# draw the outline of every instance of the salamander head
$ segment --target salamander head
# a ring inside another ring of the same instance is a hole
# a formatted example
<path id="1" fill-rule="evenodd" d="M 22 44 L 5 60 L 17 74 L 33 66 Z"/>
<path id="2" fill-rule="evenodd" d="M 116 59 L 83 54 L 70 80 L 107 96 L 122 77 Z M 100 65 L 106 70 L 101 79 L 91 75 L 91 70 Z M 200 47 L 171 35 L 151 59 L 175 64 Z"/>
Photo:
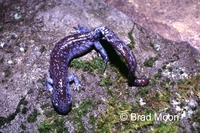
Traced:
<path id="1" fill-rule="evenodd" d="M 134 73 L 130 72 L 129 71 L 128 80 L 129 86 L 147 86 L 149 83 L 149 79 L 147 78 L 138 78 L 134 76 Z"/>
<path id="2" fill-rule="evenodd" d="M 60 101 L 57 103 L 56 103 L 52 101 L 54 108 L 57 112 L 58 113 L 63 115 L 67 115 L 71 110 L 72 103 L 71 102 L 69 103 L 64 101 Z"/>
<path id="3" fill-rule="evenodd" d="M 69 114 L 67 113 L 71 111 L 72 103 L 72 98 L 71 93 L 68 92 L 68 94 L 65 90 L 65 92 L 61 89 L 53 89 L 56 90 L 52 92 L 52 103 L 54 107 L 55 110 L 60 114 L 64 115 Z M 66 91 L 66 88 L 65 89 Z"/>

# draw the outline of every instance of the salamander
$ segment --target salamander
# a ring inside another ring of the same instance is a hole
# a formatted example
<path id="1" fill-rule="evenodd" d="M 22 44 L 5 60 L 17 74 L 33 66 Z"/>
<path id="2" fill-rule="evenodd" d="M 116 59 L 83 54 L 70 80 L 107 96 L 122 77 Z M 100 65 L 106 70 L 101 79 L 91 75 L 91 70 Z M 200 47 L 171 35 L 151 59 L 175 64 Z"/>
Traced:
<path id="1" fill-rule="evenodd" d="M 145 86 L 149 84 L 149 79 L 143 78 L 135 78 L 136 65 L 137 66 L 136 60 L 132 52 L 129 48 L 124 42 L 120 40 L 114 32 L 108 28 L 104 26 L 93 29 L 95 30 L 90 30 L 85 27 L 79 26 L 76 28 L 76 33 L 63 38 L 56 44 L 50 55 L 50 77 L 46 77 L 46 88 L 51 92 L 52 96 L 52 103 L 56 111 L 61 114 L 67 114 L 71 110 L 72 102 L 72 92 L 70 86 L 70 82 L 74 82 L 77 88 L 81 88 L 83 87 L 76 76 L 73 74 L 69 76 L 68 73 L 68 66 L 71 60 L 78 56 L 80 56 L 86 53 L 90 50 L 94 48 L 99 52 L 102 57 L 104 62 L 104 66 L 103 70 L 105 71 L 108 60 L 108 56 L 105 50 L 100 42 L 103 38 L 116 50 L 121 53 L 124 58 L 125 59 L 129 69 L 128 82 L 130 86 Z"/>

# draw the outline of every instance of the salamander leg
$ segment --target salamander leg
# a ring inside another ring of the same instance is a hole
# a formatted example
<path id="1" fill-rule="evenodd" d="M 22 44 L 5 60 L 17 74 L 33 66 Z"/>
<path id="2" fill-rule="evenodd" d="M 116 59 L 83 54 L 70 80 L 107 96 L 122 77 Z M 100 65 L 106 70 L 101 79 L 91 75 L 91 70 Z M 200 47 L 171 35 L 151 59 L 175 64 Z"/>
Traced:
<path id="1" fill-rule="evenodd" d="M 86 33 L 91 31 L 87 28 L 79 25 L 77 26 L 79 27 L 73 27 L 76 31 L 76 33 Z"/>
<path id="2" fill-rule="evenodd" d="M 46 80 L 46 90 L 52 92 L 53 88 L 52 83 L 53 85 L 53 79 L 49 77 L 47 77 Z"/>
<path id="3" fill-rule="evenodd" d="M 80 88 L 84 88 L 84 87 L 78 79 L 74 74 L 70 75 L 68 78 L 69 82 L 74 82 L 77 90 L 80 90 Z"/>
<path id="4" fill-rule="evenodd" d="M 102 57 L 104 61 L 104 66 L 103 73 L 105 71 L 107 64 L 108 60 L 108 56 L 105 50 L 99 42 L 94 42 L 94 45 L 97 50 L 98 50 Z"/>

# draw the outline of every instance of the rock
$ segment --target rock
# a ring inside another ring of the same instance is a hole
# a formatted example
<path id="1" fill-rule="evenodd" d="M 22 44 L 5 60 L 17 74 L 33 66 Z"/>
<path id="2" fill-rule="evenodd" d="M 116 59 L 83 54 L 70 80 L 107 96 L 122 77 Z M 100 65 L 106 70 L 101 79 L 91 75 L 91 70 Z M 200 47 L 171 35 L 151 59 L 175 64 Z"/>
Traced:
<path id="1" fill-rule="evenodd" d="M 200 67 L 199 61 L 200 57 L 199 52 L 194 49 L 186 42 L 176 42 L 166 39 L 152 31 L 146 29 L 121 12 L 100 1 L 88 0 L 72 0 L 64 1 L 44 0 L 16 1 L 8 0 L 0 2 L 0 67 L 0 128 L 0 132 L 37 132 L 45 128 L 50 132 L 56 132 L 58 128 L 66 131 L 66 127 L 69 127 L 69 131 L 76 132 L 80 132 L 80 128 L 84 128 L 88 133 L 92 126 L 96 129 L 98 120 L 107 114 L 108 101 L 117 100 L 110 104 L 110 111 L 116 111 L 117 105 L 121 105 L 118 109 L 122 108 L 124 102 L 127 103 L 127 108 L 131 111 L 132 104 L 132 102 L 137 103 L 137 98 L 136 93 L 142 88 L 134 87 L 129 87 L 126 82 L 127 69 L 125 64 L 116 64 L 115 68 L 123 65 L 124 70 L 107 69 L 105 74 L 110 76 L 109 79 L 112 83 L 107 86 L 100 86 L 98 83 L 106 77 L 101 74 L 92 74 L 86 71 L 69 68 L 69 74 L 73 73 L 87 85 L 85 91 L 73 91 L 73 108 L 69 115 L 65 116 L 58 115 L 53 109 L 51 102 L 51 95 L 45 91 L 45 79 L 49 72 L 49 62 L 50 54 L 56 42 L 73 32 L 75 27 L 79 24 L 90 29 L 105 25 L 111 29 L 127 44 L 134 44 L 133 52 L 136 57 L 138 65 L 136 75 L 150 78 L 150 84 L 147 89 L 142 90 L 145 95 L 149 94 L 150 90 L 154 93 L 156 89 L 158 95 L 162 97 L 162 93 L 158 91 L 162 89 L 161 82 L 177 83 L 180 80 L 184 80 L 196 75 Z M 97 56 L 94 50 L 77 59 L 80 60 L 90 60 Z M 83 105 L 83 109 L 78 107 L 87 97 L 92 104 L 88 109 Z M 79 115 L 92 111 L 94 115 L 92 120 L 94 125 L 88 125 L 90 116 L 84 115 L 84 118 Z M 108 118 L 116 118 L 115 122 L 119 122 L 111 129 L 118 129 L 118 126 L 126 126 L 122 123 L 118 121 L 118 112 L 113 116 Z M 142 97 L 143 107 L 150 104 L 147 98 Z M 116 56 L 110 60 L 111 63 L 121 59 Z M 64 127 L 57 126 L 57 123 L 62 123 L 59 125 L 71 124 Z M 149 129 L 154 125 L 147 125 L 143 130 Z M 192 103 L 188 104 L 192 107 L 197 106 Z M 166 91 L 171 91 L 167 84 Z M 12 35 L 13 33 L 17 36 L 13 38 Z M 112 51 L 107 49 L 108 53 L 113 52 Z M 74 89 L 74 83 L 70 86 Z M 16 20 L 15 14 L 19 15 Z M 187 124 L 189 130 L 191 125 Z M 11 60 L 14 63 L 8 64 Z M 117 95 L 117 99 L 112 97 Z M 31 118 L 33 122 L 28 122 Z M 151 64 L 146 66 L 143 64 Z M 154 81 L 156 85 L 153 86 Z M 23 46 L 24 50 L 21 49 Z"/>
<path id="2" fill-rule="evenodd" d="M 102 0 L 107 3 L 111 5 L 129 16 L 144 27 L 157 33 L 164 37 L 174 41 L 187 41 L 191 45 L 200 51 L 200 17 L 200 5 L 198 1 L 173 1 L 175 0 L 167 1 L 162 1 L 156 0 L 158 1 L 144 0 L 133 0 L 129 1 L 119 0 Z"/>

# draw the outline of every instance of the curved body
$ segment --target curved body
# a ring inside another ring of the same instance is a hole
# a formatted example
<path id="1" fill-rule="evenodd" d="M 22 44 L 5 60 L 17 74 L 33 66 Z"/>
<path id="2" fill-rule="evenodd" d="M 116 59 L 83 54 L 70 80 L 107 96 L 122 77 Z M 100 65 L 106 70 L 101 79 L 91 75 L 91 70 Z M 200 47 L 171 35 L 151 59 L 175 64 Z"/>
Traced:
<path id="1" fill-rule="evenodd" d="M 148 79 L 137 78 L 134 76 L 136 68 L 137 63 L 135 58 L 132 52 L 127 45 L 118 38 L 114 33 L 114 32 L 106 27 L 100 27 L 95 29 L 91 31 L 84 27 L 78 26 L 76 34 L 70 35 L 60 40 L 55 46 L 50 56 L 50 76 L 46 80 L 46 84 L 47 88 L 52 94 L 52 102 L 54 107 L 58 113 L 63 114 L 67 114 L 71 110 L 72 102 L 72 93 L 70 87 L 70 82 L 75 82 L 77 88 L 82 87 L 78 79 L 75 75 L 68 75 L 68 67 L 69 63 L 74 57 L 79 56 L 85 53 L 94 48 L 100 53 L 104 61 L 104 71 L 108 61 L 108 57 L 106 52 L 99 42 L 104 37 L 113 47 L 115 49 L 121 53 L 125 59 L 127 64 L 129 68 L 129 76 L 128 74 L 129 81 L 129 85 L 141 86 L 145 86 L 149 83 Z"/>

